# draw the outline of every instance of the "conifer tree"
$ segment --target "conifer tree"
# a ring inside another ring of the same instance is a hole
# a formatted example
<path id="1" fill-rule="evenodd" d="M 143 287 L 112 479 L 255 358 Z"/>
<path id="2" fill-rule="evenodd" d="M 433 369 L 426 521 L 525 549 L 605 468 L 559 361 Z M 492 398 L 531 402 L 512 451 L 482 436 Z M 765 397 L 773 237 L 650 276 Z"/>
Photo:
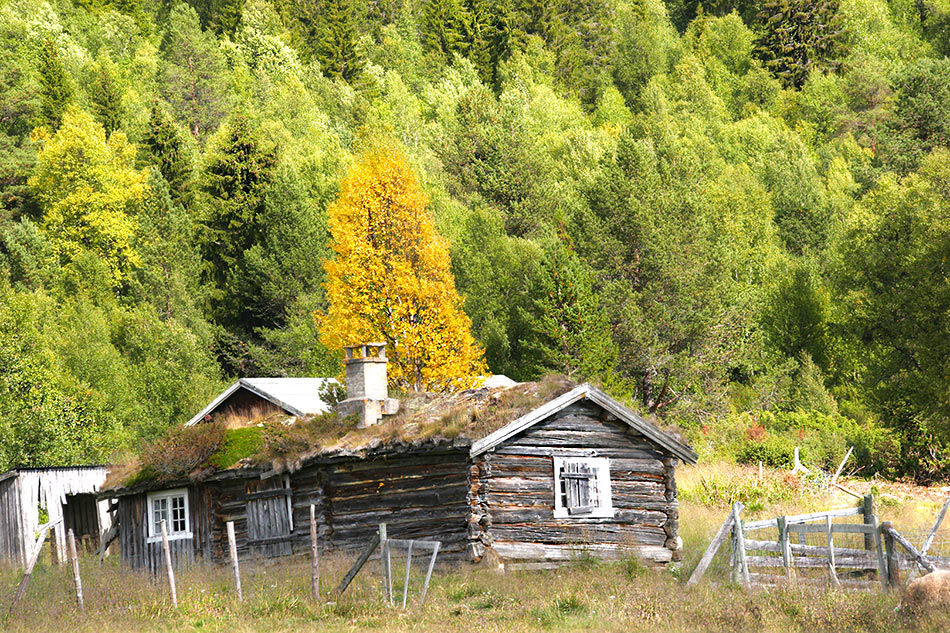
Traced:
<path id="1" fill-rule="evenodd" d="M 108 56 L 104 56 L 97 64 L 88 93 L 93 105 L 93 112 L 108 134 L 120 128 L 125 117 L 125 110 L 122 102 L 123 94 L 117 67 Z"/>
<path id="2" fill-rule="evenodd" d="M 214 294 L 214 318 L 220 324 L 248 331 L 260 324 L 255 321 L 253 311 L 244 306 L 234 291 L 235 279 L 241 275 L 245 254 L 250 248 L 264 239 L 266 232 L 264 219 L 266 194 L 274 178 L 274 171 L 277 161 L 277 148 L 258 131 L 246 115 L 238 114 L 225 124 L 217 146 L 207 162 L 202 187 L 208 207 L 207 217 L 203 221 L 202 249 Z"/>
<path id="3" fill-rule="evenodd" d="M 470 318 L 464 313 L 451 271 L 448 244 L 438 233 L 427 209 L 428 199 L 402 154 L 394 151 L 376 151 L 363 156 L 350 170 L 342 184 L 341 196 L 329 207 L 329 221 L 335 258 L 326 262 L 329 311 L 315 316 L 324 344 L 335 351 L 345 345 L 375 340 L 387 341 L 391 383 L 398 387 L 416 390 L 444 390 L 472 385 L 472 377 L 486 372 L 482 350 L 472 336 Z"/>
<path id="4" fill-rule="evenodd" d="M 837 60 L 841 53 L 843 32 L 838 12 L 840 0 L 765 0 L 759 13 L 760 35 L 756 51 L 769 70 L 787 86 L 801 87 L 813 70 L 835 70 L 839 64 Z"/>
<path id="5" fill-rule="evenodd" d="M 182 201 L 190 191 L 193 177 L 193 168 L 189 149 L 183 134 L 163 104 L 157 101 L 152 105 L 149 123 L 143 145 L 149 157 L 151 164 L 155 165 L 168 184 L 171 197 L 177 201 Z"/>
<path id="6" fill-rule="evenodd" d="M 52 40 L 46 38 L 41 46 L 38 69 L 39 73 L 41 102 L 38 125 L 44 125 L 53 130 L 58 128 L 65 110 L 74 100 L 75 90 L 59 56 L 58 48 Z"/>
<path id="7" fill-rule="evenodd" d="M 429 0 L 423 7 L 421 22 L 421 35 L 423 43 L 429 51 L 439 56 L 450 59 L 453 54 L 466 54 L 470 48 L 472 23 L 471 16 L 463 3 L 459 0 Z"/>
<path id="8" fill-rule="evenodd" d="M 362 68 L 363 62 L 357 47 L 359 20 L 354 0 L 326 0 L 323 4 L 323 11 L 314 46 L 314 53 L 324 72 L 331 77 L 340 77 L 348 81 L 352 80 Z"/>
<path id="9" fill-rule="evenodd" d="M 539 267 L 529 285 L 530 308 L 520 311 L 532 335 L 525 344 L 526 357 L 536 375 L 552 370 L 564 374 L 570 378 L 609 378 L 615 368 L 617 357 L 606 314 L 599 304 L 593 286 L 591 273 L 577 255 L 559 239 L 546 247 Z"/>

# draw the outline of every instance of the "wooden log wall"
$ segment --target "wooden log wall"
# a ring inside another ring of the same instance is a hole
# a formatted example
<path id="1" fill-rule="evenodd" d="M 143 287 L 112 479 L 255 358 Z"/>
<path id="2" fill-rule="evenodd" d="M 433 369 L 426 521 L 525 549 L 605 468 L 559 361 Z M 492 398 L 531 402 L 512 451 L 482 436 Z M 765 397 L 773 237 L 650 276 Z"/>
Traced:
<path id="1" fill-rule="evenodd" d="M 143 569 L 155 574 L 165 572 L 164 553 L 161 542 L 148 543 L 147 493 L 140 493 L 118 497 L 117 517 L 119 522 L 119 537 L 121 558 L 124 564 L 133 569 Z M 210 526 L 207 513 L 207 501 L 210 491 L 199 485 L 189 487 L 189 520 L 193 537 L 189 539 L 174 539 L 169 542 L 173 565 L 179 569 L 189 566 L 198 558 L 206 556 Z"/>
<path id="2" fill-rule="evenodd" d="M 552 567 L 578 556 L 590 555 L 603 558 L 618 558 L 634 553 L 655 564 L 663 564 L 681 556 L 674 470 L 677 461 L 593 403 L 582 401 L 570 406 L 476 459 L 469 471 L 468 551 L 475 561 L 490 551 L 512 569 Z M 556 456 L 609 457 L 612 501 L 615 512 L 614 518 L 554 518 L 555 483 L 552 457 Z"/>

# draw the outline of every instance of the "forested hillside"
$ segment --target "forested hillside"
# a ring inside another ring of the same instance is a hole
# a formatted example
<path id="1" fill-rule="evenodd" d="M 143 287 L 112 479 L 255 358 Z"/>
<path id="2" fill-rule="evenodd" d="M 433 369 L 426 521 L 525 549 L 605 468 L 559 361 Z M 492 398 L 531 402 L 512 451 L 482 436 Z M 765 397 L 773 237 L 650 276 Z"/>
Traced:
<path id="1" fill-rule="evenodd" d="M 336 375 L 341 359 L 322 345 L 317 317 L 328 310 L 324 261 L 332 256 L 328 211 L 347 169 L 364 153 L 387 147 L 403 154 L 428 197 L 436 227 L 449 245 L 455 283 L 490 370 L 524 381 L 552 371 L 597 381 L 645 414 L 682 427 L 704 457 L 781 465 L 797 444 L 811 463 L 832 463 L 853 443 L 863 471 L 928 479 L 950 473 L 950 294 L 950 0 L 642 0 L 194 0 L 190 2 L 1 0 L 0 19 L 0 466 L 106 461 L 191 416 L 230 379 L 252 375 Z"/>

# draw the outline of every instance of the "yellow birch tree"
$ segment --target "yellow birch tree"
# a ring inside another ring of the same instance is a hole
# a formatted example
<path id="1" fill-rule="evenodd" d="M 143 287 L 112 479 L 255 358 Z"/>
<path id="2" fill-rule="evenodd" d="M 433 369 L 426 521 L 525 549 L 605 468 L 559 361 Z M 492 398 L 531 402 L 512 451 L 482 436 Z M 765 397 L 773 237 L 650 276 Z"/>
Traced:
<path id="1" fill-rule="evenodd" d="M 342 182 L 339 198 L 328 208 L 334 258 L 325 262 L 329 311 L 315 316 L 323 343 L 336 351 L 345 345 L 378 340 L 387 342 L 390 384 L 402 389 L 440 391 L 471 386 L 474 377 L 487 371 L 481 347 L 471 334 L 471 321 L 463 311 L 451 270 L 448 243 L 437 232 L 427 206 L 429 201 L 402 153 L 393 150 L 369 152 L 356 162 Z"/>

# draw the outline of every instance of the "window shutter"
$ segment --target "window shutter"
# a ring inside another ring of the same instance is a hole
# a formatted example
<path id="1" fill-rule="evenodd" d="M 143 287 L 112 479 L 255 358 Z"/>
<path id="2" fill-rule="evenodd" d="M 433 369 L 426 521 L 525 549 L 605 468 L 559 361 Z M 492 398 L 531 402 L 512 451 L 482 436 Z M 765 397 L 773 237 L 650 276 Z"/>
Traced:
<path id="1" fill-rule="evenodd" d="M 596 503 L 594 486 L 595 470 L 586 464 L 574 462 L 566 462 L 563 467 L 562 478 L 564 482 L 566 495 L 566 506 L 568 513 L 572 515 L 590 513 L 594 510 Z"/>

